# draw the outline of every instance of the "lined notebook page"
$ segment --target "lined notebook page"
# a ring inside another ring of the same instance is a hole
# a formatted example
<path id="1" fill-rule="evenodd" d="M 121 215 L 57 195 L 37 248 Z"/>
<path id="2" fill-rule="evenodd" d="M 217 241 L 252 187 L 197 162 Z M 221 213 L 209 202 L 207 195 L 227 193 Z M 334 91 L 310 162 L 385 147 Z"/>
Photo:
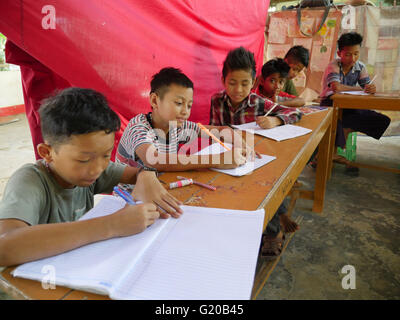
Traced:
<path id="1" fill-rule="evenodd" d="M 224 169 L 210 168 L 211 170 L 223 173 L 234 176 L 242 176 L 248 174 L 262 166 L 276 159 L 276 157 L 272 156 L 265 155 L 261 155 L 261 159 L 256 157 L 254 161 L 247 161 L 245 164 L 233 169 Z M 222 153 L 226 151 L 226 149 L 218 143 L 215 143 L 203 149 L 196 153 L 196 155 L 218 154 Z M 231 148 L 231 145 L 228 144 L 228 147 Z"/>
<path id="2" fill-rule="evenodd" d="M 54 267 L 56 278 L 56 285 L 60 285 L 102 294 L 109 294 L 110 290 L 127 271 L 132 268 L 149 244 L 158 234 L 168 220 L 157 220 L 154 224 L 141 233 L 127 237 L 115 238 L 90 244 L 55 256 L 23 264 L 14 270 L 13 275 L 16 276 L 41 281 L 46 274 L 42 272 L 42 268 L 47 265 Z M 103 216 L 114 212 L 124 207 L 126 203 L 122 199 L 112 196 L 106 196 L 91 210 L 81 218 L 81 220 Z"/>
<path id="3" fill-rule="evenodd" d="M 281 141 L 293 138 L 307 134 L 311 132 L 312 130 L 300 126 L 294 125 L 289 124 L 275 127 L 271 129 L 262 129 L 254 122 L 244 124 L 240 125 L 234 125 L 235 128 L 246 131 L 266 137 L 277 141 Z"/>
<path id="4" fill-rule="evenodd" d="M 113 298 L 122 299 L 214 299 L 249 299 L 251 295 L 264 218 L 264 210 L 250 211 L 244 211 L 182 206 L 184 213 L 181 217 L 165 228 L 161 236 L 145 254 L 141 263 L 138 267 L 126 276 L 113 293 Z"/>

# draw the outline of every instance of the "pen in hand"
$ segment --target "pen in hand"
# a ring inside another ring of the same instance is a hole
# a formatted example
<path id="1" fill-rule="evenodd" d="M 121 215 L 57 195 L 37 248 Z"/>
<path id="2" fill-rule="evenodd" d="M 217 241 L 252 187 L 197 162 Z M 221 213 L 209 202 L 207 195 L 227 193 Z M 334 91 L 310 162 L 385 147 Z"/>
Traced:
<path id="1" fill-rule="evenodd" d="M 377 75 L 376 75 L 371 79 L 373 80 L 370 80 L 368 84 L 372 84 L 375 80 L 377 77 Z"/>
<path id="2" fill-rule="evenodd" d="M 135 205 L 136 204 L 131 195 L 125 191 L 121 190 L 119 187 L 115 186 L 113 190 L 114 190 L 115 194 L 116 193 L 129 204 L 131 205 Z"/>

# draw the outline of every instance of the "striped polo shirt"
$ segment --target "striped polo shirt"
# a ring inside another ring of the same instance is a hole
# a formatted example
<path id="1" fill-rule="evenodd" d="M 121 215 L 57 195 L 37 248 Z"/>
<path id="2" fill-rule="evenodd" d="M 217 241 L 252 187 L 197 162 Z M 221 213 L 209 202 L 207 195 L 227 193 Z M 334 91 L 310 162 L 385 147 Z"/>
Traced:
<path id="1" fill-rule="evenodd" d="M 193 139 L 197 139 L 200 133 L 200 128 L 196 123 L 189 121 L 184 121 L 181 127 L 171 126 L 167 136 L 162 129 L 152 128 L 151 112 L 147 114 L 139 114 L 131 119 L 124 131 L 119 143 L 116 156 L 116 162 L 123 163 L 135 167 L 140 167 L 144 166 L 143 161 L 136 155 L 136 149 L 143 144 L 153 144 L 159 153 L 177 153 L 180 145 L 183 144 L 190 143 Z"/>
<path id="2" fill-rule="evenodd" d="M 369 84 L 370 80 L 368 73 L 365 66 L 361 61 L 357 61 L 349 72 L 345 75 L 343 72 L 340 58 L 338 58 L 329 63 L 324 73 L 323 80 L 323 87 L 321 95 L 322 101 L 329 101 L 328 97 L 334 93 L 330 87 L 331 82 L 338 82 L 343 85 L 352 86 L 360 85 L 360 87 L 364 88 L 365 84 Z"/>

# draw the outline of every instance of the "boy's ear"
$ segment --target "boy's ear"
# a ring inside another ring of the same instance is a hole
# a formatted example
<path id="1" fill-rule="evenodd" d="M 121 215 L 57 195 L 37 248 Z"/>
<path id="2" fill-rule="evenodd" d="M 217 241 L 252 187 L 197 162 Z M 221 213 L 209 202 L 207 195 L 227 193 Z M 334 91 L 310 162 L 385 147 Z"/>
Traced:
<path id="1" fill-rule="evenodd" d="M 221 76 L 221 82 L 224 87 L 225 87 L 225 80 L 223 76 Z"/>
<path id="2" fill-rule="evenodd" d="M 158 107 L 158 95 L 154 92 L 153 91 L 150 95 L 150 102 L 152 109 L 154 109 Z"/>
<path id="3" fill-rule="evenodd" d="M 45 143 L 40 143 L 37 147 L 38 154 L 48 163 L 52 162 L 52 147 L 49 145 Z"/>

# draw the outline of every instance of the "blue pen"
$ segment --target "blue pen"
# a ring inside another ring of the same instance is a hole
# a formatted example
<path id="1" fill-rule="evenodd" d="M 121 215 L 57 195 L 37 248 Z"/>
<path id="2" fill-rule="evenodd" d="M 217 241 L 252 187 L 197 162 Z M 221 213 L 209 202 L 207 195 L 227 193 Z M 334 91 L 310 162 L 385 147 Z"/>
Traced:
<path id="1" fill-rule="evenodd" d="M 126 195 L 128 199 L 130 199 L 135 205 L 136 203 L 136 201 L 135 201 L 130 193 L 122 187 L 119 187 L 119 189 L 122 193 Z"/>
<path id="2" fill-rule="evenodd" d="M 135 205 L 135 203 L 131 197 L 126 195 L 125 193 L 116 186 L 115 186 L 113 190 L 123 199 L 129 204 L 131 205 Z"/>

